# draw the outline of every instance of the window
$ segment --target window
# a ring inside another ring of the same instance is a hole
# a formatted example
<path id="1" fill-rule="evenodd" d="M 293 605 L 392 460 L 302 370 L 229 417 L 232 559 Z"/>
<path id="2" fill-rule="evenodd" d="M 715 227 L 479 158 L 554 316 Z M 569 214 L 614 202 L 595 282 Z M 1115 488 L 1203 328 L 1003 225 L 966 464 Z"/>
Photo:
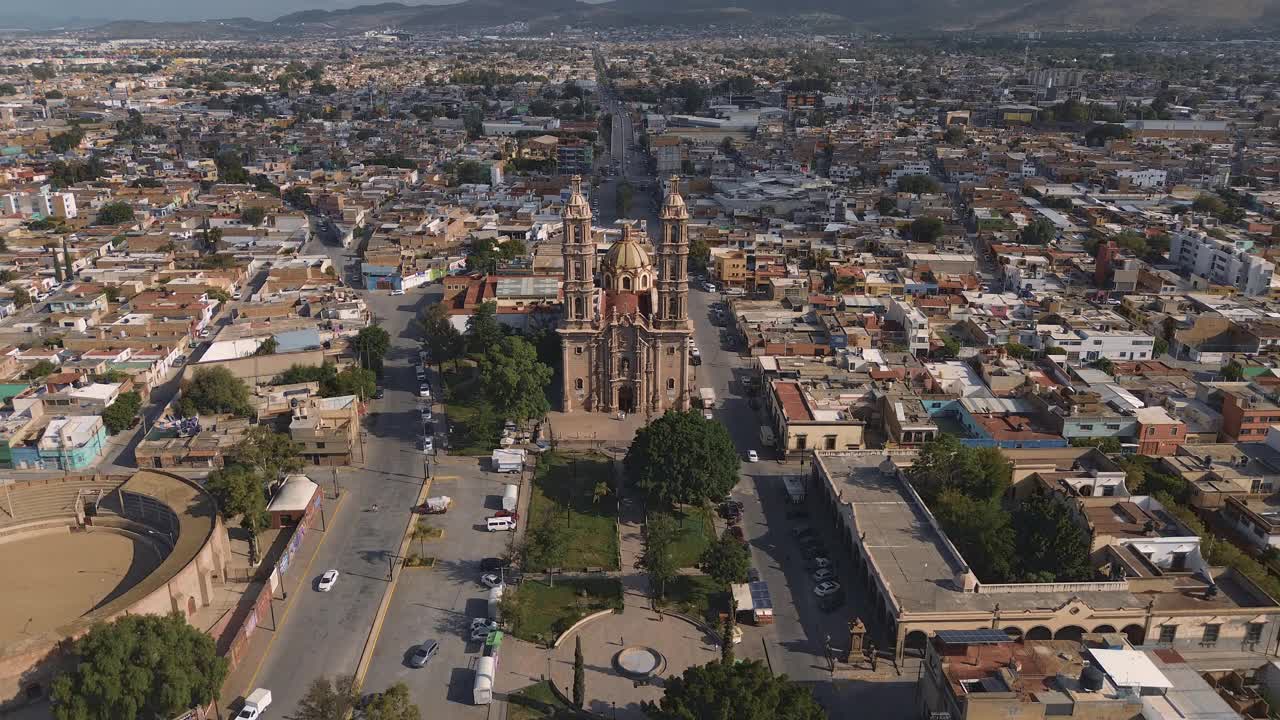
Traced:
<path id="1" fill-rule="evenodd" d="M 1265 623 L 1248 623 L 1244 642 L 1248 644 L 1256 644 L 1261 642 L 1263 630 Z"/>
<path id="2" fill-rule="evenodd" d="M 582 390 L 584 387 L 584 380 L 581 378 L 575 378 L 575 390 Z"/>
<path id="3" fill-rule="evenodd" d="M 1204 626 L 1201 644 L 1207 647 L 1215 646 L 1218 640 L 1220 628 L 1220 624 L 1208 624 Z"/>
<path id="4" fill-rule="evenodd" d="M 824 437 L 824 449 L 831 450 L 837 449 L 836 448 L 837 437 L 834 435 L 828 435 Z"/>
<path id="5" fill-rule="evenodd" d="M 579 356 L 583 354 L 583 348 L 579 346 L 574 348 L 574 354 Z"/>
<path id="6" fill-rule="evenodd" d="M 1159 636 L 1158 642 L 1162 644 L 1171 644 L 1175 641 L 1177 630 L 1177 625 L 1160 625 Z"/>
<path id="7" fill-rule="evenodd" d="M 1079 426 L 1079 430 L 1086 431 L 1090 431 L 1094 428 L 1092 424 L 1083 424 Z"/>
<path id="8" fill-rule="evenodd" d="M 325 449 L 327 443 L 323 442 L 317 442 L 316 445 L 316 449 Z"/>
<path id="9" fill-rule="evenodd" d="M 807 435 L 796 435 L 796 449 L 801 450 L 805 450 L 807 447 Z"/>
<path id="10" fill-rule="evenodd" d="M 1147 433 L 1148 437 L 1152 437 L 1156 435 L 1157 430 L 1155 427 L 1152 427 L 1148 428 Z"/>
<path id="11" fill-rule="evenodd" d="M 674 378 L 667 378 L 667 390 L 675 390 L 675 382 Z"/>
<path id="12" fill-rule="evenodd" d="M 674 346 L 668 346 L 666 349 L 666 353 L 668 356 L 672 356 L 675 354 L 675 350 L 676 350 Z"/>

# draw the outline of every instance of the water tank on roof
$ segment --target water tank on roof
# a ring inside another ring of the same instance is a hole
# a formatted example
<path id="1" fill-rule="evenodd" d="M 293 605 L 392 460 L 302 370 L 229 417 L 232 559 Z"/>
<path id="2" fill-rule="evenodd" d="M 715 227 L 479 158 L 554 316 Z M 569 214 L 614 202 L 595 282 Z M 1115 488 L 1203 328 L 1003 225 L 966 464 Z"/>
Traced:
<path id="1" fill-rule="evenodd" d="M 1080 681 L 1082 686 L 1086 691 L 1095 692 L 1100 691 L 1104 684 L 1104 676 L 1102 671 L 1094 665 L 1087 665 L 1082 669 Z"/>

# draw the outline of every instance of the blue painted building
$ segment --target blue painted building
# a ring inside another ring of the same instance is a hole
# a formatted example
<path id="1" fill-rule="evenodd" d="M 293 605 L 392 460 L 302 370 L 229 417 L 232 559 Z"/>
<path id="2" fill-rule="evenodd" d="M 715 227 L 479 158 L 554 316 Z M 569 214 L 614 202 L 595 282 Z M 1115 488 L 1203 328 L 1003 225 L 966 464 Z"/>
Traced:
<path id="1" fill-rule="evenodd" d="M 403 280 L 398 267 L 385 266 L 362 263 L 361 270 L 364 285 L 366 290 L 404 290 Z"/>

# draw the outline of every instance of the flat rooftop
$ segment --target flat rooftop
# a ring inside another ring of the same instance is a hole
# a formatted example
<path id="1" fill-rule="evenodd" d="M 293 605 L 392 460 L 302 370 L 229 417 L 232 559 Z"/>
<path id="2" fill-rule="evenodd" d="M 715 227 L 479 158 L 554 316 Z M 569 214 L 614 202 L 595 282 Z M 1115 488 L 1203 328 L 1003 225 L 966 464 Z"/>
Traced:
<path id="1" fill-rule="evenodd" d="M 887 474 L 880 467 L 888 458 L 884 455 L 855 452 L 817 452 L 814 459 L 845 507 L 852 513 L 855 532 L 865 533 L 864 545 L 882 581 L 903 612 L 991 612 L 998 603 L 1003 613 L 1012 610 L 1055 610 L 1076 598 L 1094 608 L 1144 608 L 1153 600 L 1156 608 L 1169 610 L 1275 606 L 1275 602 L 1227 570 L 1214 571 L 1220 593 L 1206 598 L 1206 581 L 1187 575 L 1166 578 L 1163 582 L 1140 593 L 1101 582 L 1069 584 L 1059 592 L 1029 592 L 965 593 L 956 583 L 956 577 L 965 562 L 930 522 L 930 514 L 896 472 Z M 910 465 L 910 456 L 895 456 L 894 461 L 901 465 Z"/>

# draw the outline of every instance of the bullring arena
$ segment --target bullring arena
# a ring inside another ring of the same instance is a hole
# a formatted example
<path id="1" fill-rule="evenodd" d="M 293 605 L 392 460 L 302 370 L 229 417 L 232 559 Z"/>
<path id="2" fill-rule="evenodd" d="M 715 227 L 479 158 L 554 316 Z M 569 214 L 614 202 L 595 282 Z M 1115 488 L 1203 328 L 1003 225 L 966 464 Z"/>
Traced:
<path id="1" fill-rule="evenodd" d="M 195 483 L 169 473 L 144 469 L 132 475 L 92 475 L 0 483 L 0 574 L 7 588 L 0 598 L 0 710 L 45 698 L 49 682 L 66 655 L 66 640 L 82 635 L 95 623 L 125 614 L 181 612 L 190 620 L 212 603 L 231 555 L 227 536 L 212 499 Z"/>

